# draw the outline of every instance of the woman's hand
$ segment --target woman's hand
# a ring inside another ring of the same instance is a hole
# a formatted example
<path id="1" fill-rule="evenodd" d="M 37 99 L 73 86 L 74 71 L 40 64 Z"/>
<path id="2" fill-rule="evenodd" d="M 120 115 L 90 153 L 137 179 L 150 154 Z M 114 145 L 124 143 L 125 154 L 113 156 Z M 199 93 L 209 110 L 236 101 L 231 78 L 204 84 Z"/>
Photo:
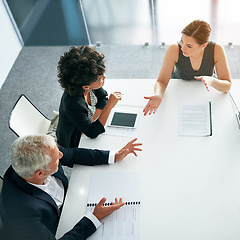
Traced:
<path id="1" fill-rule="evenodd" d="M 195 79 L 200 80 L 204 83 L 205 86 L 208 91 L 210 90 L 210 87 L 212 87 L 217 90 L 221 92 L 228 93 L 226 92 L 230 91 L 232 83 L 231 84 L 231 80 L 225 80 L 219 79 L 209 76 L 197 76 L 199 77 L 194 77 Z"/>
<path id="2" fill-rule="evenodd" d="M 160 104 L 162 100 L 160 96 L 158 95 L 153 95 L 155 96 L 148 97 L 144 97 L 144 99 L 149 99 L 148 103 L 147 104 L 143 110 L 144 114 L 145 117 L 149 112 L 149 116 L 150 115 L 153 113 L 154 115 L 156 111 Z"/>
<path id="3" fill-rule="evenodd" d="M 118 101 L 122 99 L 122 95 L 121 92 L 113 92 L 115 93 L 111 93 L 111 94 L 108 101 L 109 106 L 112 108 L 116 105 Z"/>
<path id="4" fill-rule="evenodd" d="M 208 92 L 210 87 L 211 87 L 214 80 L 214 78 L 209 76 L 200 76 L 198 77 L 193 77 L 197 80 L 201 80 L 204 84 L 207 90 Z"/>
<path id="5" fill-rule="evenodd" d="M 122 95 L 121 92 L 115 92 L 111 94 L 109 98 L 107 103 L 102 111 L 102 112 L 98 119 L 102 125 L 103 126 L 105 126 L 107 119 L 112 109 L 117 103 L 118 101 L 122 99 Z"/>

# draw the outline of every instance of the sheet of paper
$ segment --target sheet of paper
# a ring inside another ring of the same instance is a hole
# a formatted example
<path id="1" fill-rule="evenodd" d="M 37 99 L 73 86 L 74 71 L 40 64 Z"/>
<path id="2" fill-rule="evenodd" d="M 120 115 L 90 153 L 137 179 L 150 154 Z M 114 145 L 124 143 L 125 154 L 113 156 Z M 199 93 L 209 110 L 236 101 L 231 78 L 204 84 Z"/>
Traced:
<path id="1" fill-rule="evenodd" d="M 101 220 L 102 225 L 96 231 L 89 239 L 94 240 L 123 240 L 127 239 L 132 240 L 140 240 L 140 212 L 141 202 L 140 198 L 141 192 L 141 182 L 140 173 L 136 172 L 132 172 L 126 173 L 127 172 L 112 173 L 106 172 L 108 173 L 97 173 L 92 175 L 89 189 L 89 193 L 87 207 L 87 212 L 93 212 L 94 207 L 99 201 L 103 197 L 107 198 L 106 204 L 110 204 L 110 203 L 115 201 L 115 197 L 120 198 L 121 196 L 126 204 L 124 206 L 113 213 L 109 216 Z"/>
<path id="2" fill-rule="evenodd" d="M 203 102 L 205 103 L 193 104 L 189 104 L 187 103 L 181 104 L 180 108 L 179 117 L 179 135 L 182 136 L 209 136 L 212 134 L 211 117 L 211 102 Z"/>

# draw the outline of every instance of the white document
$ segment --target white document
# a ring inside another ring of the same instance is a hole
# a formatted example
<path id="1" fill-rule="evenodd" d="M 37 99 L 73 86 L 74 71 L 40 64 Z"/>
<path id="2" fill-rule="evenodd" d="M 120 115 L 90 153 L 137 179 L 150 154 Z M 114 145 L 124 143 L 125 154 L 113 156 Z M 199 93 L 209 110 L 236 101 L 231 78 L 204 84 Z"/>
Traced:
<path id="1" fill-rule="evenodd" d="M 211 136 L 212 134 L 211 110 L 211 102 L 203 102 L 205 103 L 195 104 L 181 104 L 179 115 L 179 135 L 182 136 Z"/>
<path id="2" fill-rule="evenodd" d="M 125 239 L 134 240 L 140 240 L 140 212 L 141 200 L 140 202 L 141 183 L 140 172 L 115 172 L 111 173 L 107 172 L 105 173 L 97 173 L 92 175 L 90 184 L 88 200 L 87 207 L 87 213 L 92 212 L 96 204 L 104 197 L 107 199 L 106 204 L 110 204 L 111 202 L 115 202 L 115 198 L 122 198 L 126 204 L 122 207 L 113 213 L 109 216 L 101 220 L 102 224 L 93 235 L 88 238 L 94 240 L 127 240 Z"/>

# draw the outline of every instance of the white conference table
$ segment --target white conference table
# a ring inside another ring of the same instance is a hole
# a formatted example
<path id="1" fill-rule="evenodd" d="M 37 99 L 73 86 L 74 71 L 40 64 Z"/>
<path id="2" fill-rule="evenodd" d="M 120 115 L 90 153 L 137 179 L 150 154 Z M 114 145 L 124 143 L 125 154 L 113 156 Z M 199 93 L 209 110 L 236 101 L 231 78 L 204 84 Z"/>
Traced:
<path id="1" fill-rule="evenodd" d="M 133 154 L 129 155 L 120 163 L 113 165 L 96 166 L 92 167 L 75 165 L 71 177 L 68 191 L 57 233 L 58 238 L 73 227 L 76 222 L 85 214 L 88 195 L 88 190 L 91 174 L 102 172 L 131 172 L 135 171 L 141 173 L 141 198 L 140 239 L 144 240 L 149 239 L 176 240 L 240 240 L 240 131 L 235 117 L 230 99 L 228 94 L 221 93 L 213 89 L 208 93 L 201 81 L 170 80 L 162 102 L 155 115 L 147 116 L 141 115 L 137 132 L 138 141 L 143 143 L 142 150 L 136 158 Z M 212 137 L 182 137 L 178 136 L 179 107 L 182 102 L 199 102 L 208 100 L 212 101 Z M 142 97 L 152 94 L 155 79 L 112 79 L 105 82 L 105 88 L 109 93 L 116 90 L 124 92 L 122 102 L 117 105 L 138 105 L 142 109 L 146 102 Z M 80 143 L 80 147 L 118 150 L 133 138 L 103 134 L 93 140 L 83 136 Z M 231 91 L 240 107 L 240 80 L 235 79 Z"/>

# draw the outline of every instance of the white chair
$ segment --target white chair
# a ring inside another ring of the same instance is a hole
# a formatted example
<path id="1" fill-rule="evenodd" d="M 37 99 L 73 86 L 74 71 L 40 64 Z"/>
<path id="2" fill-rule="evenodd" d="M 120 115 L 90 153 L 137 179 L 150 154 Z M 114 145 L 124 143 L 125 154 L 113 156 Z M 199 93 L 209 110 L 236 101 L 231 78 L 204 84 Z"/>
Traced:
<path id="1" fill-rule="evenodd" d="M 14 106 L 11 112 L 9 119 L 9 127 L 16 135 L 21 137 L 26 135 L 43 134 L 47 134 L 50 124 L 51 121 L 41 113 L 27 97 L 23 94 L 22 94 L 17 101 Z"/>

